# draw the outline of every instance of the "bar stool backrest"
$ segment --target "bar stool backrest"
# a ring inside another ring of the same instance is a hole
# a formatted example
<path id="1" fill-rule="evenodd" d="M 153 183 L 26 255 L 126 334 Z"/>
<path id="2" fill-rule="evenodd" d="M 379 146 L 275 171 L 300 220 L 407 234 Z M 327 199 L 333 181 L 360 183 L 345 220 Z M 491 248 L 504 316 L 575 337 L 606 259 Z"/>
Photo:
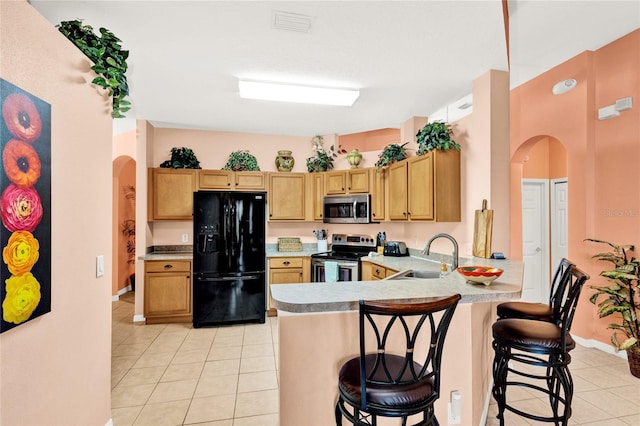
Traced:
<path id="1" fill-rule="evenodd" d="M 563 279 L 563 278 L 567 272 L 569 272 L 574 263 L 564 257 L 560 262 L 554 274 L 549 296 L 549 306 L 553 311 L 554 322 L 558 325 L 560 325 L 559 319 L 561 314 L 561 310 L 568 293 L 567 283 L 571 280 Z"/>
<path id="2" fill-rule="evenodd" d="M 574 316 L 575 311 L 580 294 L 585 282 L 590 278 L 589 276 L 574 265 L 565 271 L 561 278 L 561 283 L 560 285 L 565 287 L 565 296 L 559 311 L 559 315 L 557 319 L 557 324 L 561 327 L 564 332 L 562 334 L 562 347 L 565 348 L 565 340 L 566 334 L 570 331 Z"/>
<path id="3" fill-rule="evenodd" d="M 378 391 L 385 386 L 393 387 L 430 379 L 434 391 L 426 405 L 439 397 L 441 357 L 446 333 L 461 295 L 457 294 L 452 296 L 425 303 L 402 304 L 367 301 L 360 301 L 359 317 L 360 335 L 360 355 L 361 403 L 363 411 L 367 409 L 367 387 L 374 385 Z M 386 367 L 385 356 L 391 340 L 396 344 L 399 335 L 403 336 L 404 356 L 401 369 L 397 371 Z M 372 330 L 375 337 L 376 350 L 374 366 L 367 375 L 365 362 L 366 352 L 366 343 L 367 329 Z M 416 360 L 414 351 L 418 339 L 429 338 L 429 343 L 425 358 Z M 409 317 L 417 317 L 413 320 L 408 320 Z M 435 315 L 441 311 L 443 315 Z"/>

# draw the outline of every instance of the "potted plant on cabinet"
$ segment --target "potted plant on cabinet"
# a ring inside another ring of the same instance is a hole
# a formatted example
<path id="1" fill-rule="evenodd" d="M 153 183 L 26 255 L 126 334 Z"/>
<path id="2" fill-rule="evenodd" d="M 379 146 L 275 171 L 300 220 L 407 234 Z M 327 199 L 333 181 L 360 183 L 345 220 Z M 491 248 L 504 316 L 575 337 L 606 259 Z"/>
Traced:
<path id="1" fill-rule="evenodd" d="M 200 164 L 195 154 L 191 149 L 183 147 L 180 148 L 174 147 L 171 150 L 171 159 L 167 160 L 160 164 L 160 168 L 172 168 L 177 169 L 181 168 L 188 169 L 201 169 Z"/>
<path id="2" fill-rule="evenodd" d="M 422 155 L 429 151 L 436 150 L 444 151 L 451 150 L 455 150 L 460 151 L 461 146 L 452 139 L 452 130 L 450 125 L 446 123 L 438 121 L 427 123 L 416 135 L 416 140 L 419 148 L 417 154 Z"/>
<path id="3" fill-rule="evenodd" d="M 239 150 L 231 153 L 227 162 L 221 170 L 242 171 L 260 171 L 257 161 L 256 157 L 249 153 L 249 151 L 245 151 Z"/>
<path id="4" fill-rule="evenodd" d="M 333 160 L 339 155 L 347 152 L 339 147 L 336 149 L 334 144 L 327 151 L 324 147 L 324 140 L 323 136 L 318 135 L 313 137 L 311 141 L 313 151 L 317 154 L 313 157 L 307 158 L 306 165 L 309 172 L 321 172 L 334 169 Z"/>
<path id="5" fill-rule="evenodd" d="M 375 164 L 378 170 L 383 167 L 408 158 L 407 157 L 405 146 L 409 143 L 407 142 L 401 145 L 399 144 L 391 144 L 387 145 L 379 155 L 378 160 Z"/>
<path id="6" fill-rule="evenodd" d="M 593 255 L 594 259 L 605 261 L 612 264 L 612 269 L 602 271 L 600 275 L 609 279 L 609 286 L 590 286 L 596 291 L 590 298 L 590 302 L 597 305 L 597 311 L 600 318 L 608 317 L 613 315 L 618 321 L 608 325 L 608 328 L 613 330 L 611 341 L 616 350 L 626 350 L 631 374 L 640 378 L 640 323 L 637 316 L 640 311 L 640 297 L 638 293 L 638 288 L 640 277 L 640 261 L 628 253 L 634 249 L 634 245 L 620 245 L 597 239 L 587 239 L 586 241 L 606 244 L 612 247 L 610 251 Z"/>

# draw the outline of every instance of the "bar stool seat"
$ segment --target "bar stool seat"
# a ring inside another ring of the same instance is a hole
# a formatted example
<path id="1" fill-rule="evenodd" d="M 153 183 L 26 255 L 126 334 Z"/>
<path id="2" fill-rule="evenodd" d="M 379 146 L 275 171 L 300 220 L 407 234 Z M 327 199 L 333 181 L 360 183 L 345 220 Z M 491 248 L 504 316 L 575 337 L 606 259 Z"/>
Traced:
<path id="1" fill-rule="evenodd" d="M 563 349 L 562 335 L 564 331 L 558 326 L 549 322 L 521 319 L 504 319 L 496 322 L 492 328 L 494 339 L 498 339 L 504 344 L 508 344 L 514 349 L 526 350 L 530 352 L 539 353 L 545 353 L 559 351 Z M 564 348 L 567 352 L 575 348 L 575 342 L 567 331 L 564 335 Z"/>
<path id="2" fill-rule="evenodd" d="M 563 258 L 556 269 L 550 289 L 549 300 L 548 304 L 541 303 L 521 302 L 506 302 L 502 303 L 497 306 L 497 315 L 499 319 L 512 318 L 517 318 L 553 322 L 557 322 L 556 318 L 558 317 L 562 301 L 564 300 L 566 288 L 566 281 L 563 283 L 561 279 L 565 271 L 569 270 L 574 264 L 570 260 Z"/>
<path id="3" fill-rule="evenodd" d="M 393 386 L 370 384 L 367 388 L 367 400 L 369 405 L 385 409 L 396 409 L 400 410 L 412 407 L 426 400 L 434 394 L 434 384 L 432 378 L 426 378 L 411 383 L 410 370 L 405 368 L 405 357 L 388 354 L 385 358 L 386 366 L 391 374 L 395 377 L 404 367 L 405 371 L 400 380 L 404 383 Z M 344 364 L 339 373 L 339 390 L 341 394 L 347 396 L 350 404 L 359 404 L 361 398 L 360 359 L 354 358 Z M 365 356 L 366 373 L 370 374 L 374 367 L 377 355 L 371 354 Z M 386 379 L 380 370 L 371 378 L 375 381 L 382 382 Z M 413 366 L 414 371 L 420 371 L 423 367 L 414 361 Z"/>

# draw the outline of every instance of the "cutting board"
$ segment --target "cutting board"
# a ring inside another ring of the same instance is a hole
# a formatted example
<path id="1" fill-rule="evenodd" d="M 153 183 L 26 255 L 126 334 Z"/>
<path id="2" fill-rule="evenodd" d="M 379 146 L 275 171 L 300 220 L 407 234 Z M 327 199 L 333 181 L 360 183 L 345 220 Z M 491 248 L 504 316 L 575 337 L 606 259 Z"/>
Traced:
<path id="1" fill-rule="evenodd" d="M 487 209 L 487 201 L 485 198 L 482 203 L 482 209 L 475 211 L 474 233 L 473 250 L 473 256 L 478 257 L 487 258 L 491 258 L 491 244 L 492 236 L 493 214 L 493 210 Z"/>

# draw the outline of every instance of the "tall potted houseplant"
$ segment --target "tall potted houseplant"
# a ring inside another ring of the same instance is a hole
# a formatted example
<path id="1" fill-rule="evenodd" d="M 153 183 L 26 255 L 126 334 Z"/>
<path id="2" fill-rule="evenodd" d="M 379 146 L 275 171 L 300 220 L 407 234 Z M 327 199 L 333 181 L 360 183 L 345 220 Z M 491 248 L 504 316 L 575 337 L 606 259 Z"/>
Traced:
<path id="1" fill-rule="evenodd" d="M 640 260 L 630 255 L 634 249 L 634 245 L 621 245 L 597 239 L 587 239 L 587 241 L 606 244 L 611 248 L 608 252 L 599 253 L 591 256 L 596 259 L 608 262 L 612 265 L 611 269 L 604 270 L 599 274 L 610 281 L 607 286 L 590 286 L 596 291 L 590 298 L 591 303 L 596 304 L 599 318 L 610 317 L 616 321 L 609 324 L 608 328 L 613 330 L 611 341 L 617 350 L 626 350 L 631 373 L 636 377 L 640 377 L 640 324 L 638 317 L 640 310 L 640 296 L 637 292 L 640 278 Z"/>

